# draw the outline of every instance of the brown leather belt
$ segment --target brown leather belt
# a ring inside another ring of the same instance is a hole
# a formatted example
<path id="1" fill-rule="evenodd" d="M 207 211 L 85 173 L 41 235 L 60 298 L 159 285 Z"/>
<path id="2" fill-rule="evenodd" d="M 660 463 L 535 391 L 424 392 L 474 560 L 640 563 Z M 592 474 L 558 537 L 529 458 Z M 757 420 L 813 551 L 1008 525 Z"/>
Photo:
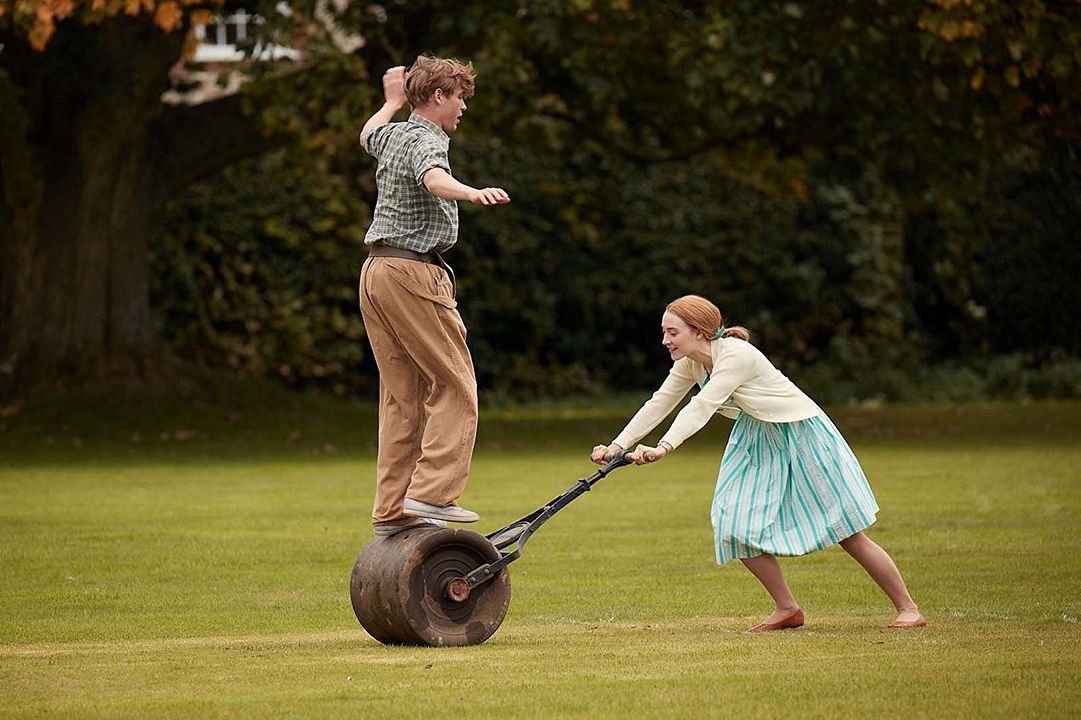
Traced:
<path id="1" fill-rule="evenodd" d="M 452 268 L 437 251 L 422 253 L 402 248 L 389 246 L 381 242 L 376 242 L 369 246 L 369 257 L 392 257 L 423 262 L 441 267 L 447 274 L 452 284 L 452 290 L 456 297 L 456 277 Z"/>
<path id="2" fill-rule="evenodd" d="M 436 253 L 432 252 L 422 253 L 406 249 L 389 246 L 380 242 L 372 244 L 369 248 L 369 255 L 373 257 L 391 257 L 414 260 L 424 262 L 435 265 L 440 265 Z"/>

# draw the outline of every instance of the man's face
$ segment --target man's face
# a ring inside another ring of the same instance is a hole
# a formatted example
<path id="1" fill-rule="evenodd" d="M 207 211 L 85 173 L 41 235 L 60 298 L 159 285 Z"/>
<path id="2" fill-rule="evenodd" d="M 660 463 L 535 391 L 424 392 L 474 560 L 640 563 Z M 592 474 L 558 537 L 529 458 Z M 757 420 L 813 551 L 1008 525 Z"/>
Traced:
<path id="1" fill-rule="evenodd" d="M 465 100 L 461 95 L 460 87 L 449 94 L 444 94 L 440 88 L 436 90 L 434 96 L 440 127 L 448 134 L 455 132 L 459 124 L 461 116 L 467 108 Z"/>

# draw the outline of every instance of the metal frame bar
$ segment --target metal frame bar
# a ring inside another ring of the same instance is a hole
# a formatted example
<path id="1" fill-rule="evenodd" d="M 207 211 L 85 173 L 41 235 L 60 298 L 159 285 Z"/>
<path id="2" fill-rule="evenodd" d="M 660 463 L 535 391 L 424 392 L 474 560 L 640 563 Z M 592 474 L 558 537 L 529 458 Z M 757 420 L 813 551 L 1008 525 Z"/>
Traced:
<path id="1" fill-rule="evenodd" d="M 527 527 L 513 540 L 497 547 L 502 553 L 502 548 L 516 543 L 516 548 L 512 551 L 503 553 L 503 557 L 498 561 L 481 566 L 469 573 L 464 579 L 470 589 L 494 577 L 512 562 L 519 558 L 527 541 L 538 528 L 560 510 L 584 493 L 614 470 L 630 463 L 626 458 L 630 451 L 624 450 L 619 452 L 604 466 L 588 477 L 581 479 L 567 490 L 542 507 L 523 517 L 486 536 L 489 541 L 516 526 L 527 523 Z"/>

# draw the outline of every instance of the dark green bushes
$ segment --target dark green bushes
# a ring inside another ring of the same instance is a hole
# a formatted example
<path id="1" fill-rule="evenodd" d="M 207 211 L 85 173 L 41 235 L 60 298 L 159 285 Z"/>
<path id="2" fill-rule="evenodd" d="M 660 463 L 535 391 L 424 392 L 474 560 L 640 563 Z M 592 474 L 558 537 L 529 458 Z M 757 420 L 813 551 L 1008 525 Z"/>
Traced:
<path id="1" fill-rule="evenodd" d="M 360 371 L 366 351 L 361 320 L 357 308 L 357 277 L 364 254 L 361 248 L 368 209 L 361 195 L 338 178 L 304 163 L 304 158 L 283 151 L 231 168 L 214 180 L 197 185 L 182 202 L 175 203 L 159 234 L 153 258 L 152 300 L 162 336 L 176 354 L 208 365 L 231 368 L 243 374 L 275 377 L 294 385 L 314 385 L 342 392 L 372 385 L 373 373 Z"/>
<path id="2" fill-rule="evenodd" d="M 709 155 L 687 162 L 640 166 L 583 150 L 565 153 L 544 152 L 521 143 L 464 136 L 454 144 L 455 173 L 473 184 L 506 186 L 514 201 L 509 207 L 483 208 L 462 204 L 460 242 L 448 257 L 458 272 L 460 309 L 468 326 L 482 392 L 488 402 L 586 394 L 655 385 L 665 374 L 668 360 L 658 346 L 658 321 L 666 302 L 690 291 L 712 297 L 733 322 L 749 326 L 757 343 L 781 368 L 824 402 L 860 399 L 915 400 L 1077 396 L 1081 382 L 1076 325 L 1077 285 L 1065 279 L 1079 261 L 1071 233 L 1079 215 L 1073 175 L 1022 177 L 1012 198 L 980 197 L 946 224 L 927 217 L 905 218 L 896 198 L 871 176 L 849 183 L 823 180 L 803 196 L 759 190 L 729 177 Z M 236 168 L 199 188 L 169 216 L 155 260 L 154 301 L 164 336 L 179 354 L 242 372 L 353 393 L 372 394 L 376 377 L 364 337 L 355 295 L 371 191 L 370 166 L 357 150 L 357 164 L 339 176 L 306 165 L 303 154 L 281 152 Z M 1046 213 L 1049 192 L 1062 200 Z"/>

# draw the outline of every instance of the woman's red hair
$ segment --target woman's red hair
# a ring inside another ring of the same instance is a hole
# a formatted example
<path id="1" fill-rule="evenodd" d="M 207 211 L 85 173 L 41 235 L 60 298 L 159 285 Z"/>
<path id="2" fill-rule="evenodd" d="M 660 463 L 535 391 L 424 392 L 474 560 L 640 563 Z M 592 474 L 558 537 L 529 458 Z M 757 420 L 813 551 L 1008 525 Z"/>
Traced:
<path id="1" fill-rule="evenodd" d="M 697 295 L 685 295 L 668 304 L 665 311 L 673 313 L 694 330 L 709 338 L 716 338 L 718 331 L 724 324 L 724 318 L 717 306 L 707 299 Z M 750 340 L 750 333 L 745 327 L 739 326 L 726 327 L 720 337 L 734 337 L 746 341 Z"/>

